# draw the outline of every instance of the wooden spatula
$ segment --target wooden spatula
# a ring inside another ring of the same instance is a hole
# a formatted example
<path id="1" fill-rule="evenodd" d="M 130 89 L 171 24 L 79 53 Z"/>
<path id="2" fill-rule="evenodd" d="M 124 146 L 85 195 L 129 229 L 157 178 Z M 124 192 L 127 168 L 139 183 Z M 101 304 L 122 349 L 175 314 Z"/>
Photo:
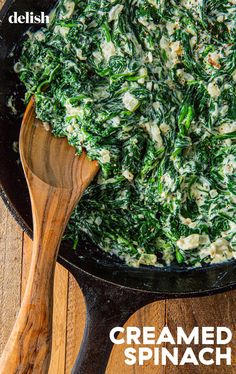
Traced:
<path id="1" fill-rule="evenodd" d="M 31 99 L 24 116 L 20 133 L 20 151 L 21 159 L 27 181 L 31 199 L 34 229 L 34 236 L 32 260 L 27 286 L 19 314 L 0 361 L 0 374 L 47 373 L 50 359 L 51 347 L 52 313 L 53 287 L 54 272 L 59 245 L 65 228 L 73 209 L 81 197 L 84 191 L 98 172 L 99 167 L 97 162 L 88 160 L 84 151 L 80 157 L 75 155 L 75 149 L 68 145 L 67 140 L 63 138 L 55 138 L 50 131 L 46 131 L 41 122 L 36 119 L 33 99 Z"/>

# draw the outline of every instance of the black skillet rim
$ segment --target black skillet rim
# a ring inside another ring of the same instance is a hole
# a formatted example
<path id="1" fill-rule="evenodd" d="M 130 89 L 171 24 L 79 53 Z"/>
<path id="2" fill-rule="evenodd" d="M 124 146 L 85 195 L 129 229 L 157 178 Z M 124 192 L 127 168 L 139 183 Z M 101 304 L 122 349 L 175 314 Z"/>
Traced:
<path id="1" fill-rule="evenodd" d="M 156 291 L 152 290 L 129 287 L 129 285 L 125 285 L 103 278 L 99 275 L 88 272 L 83 266 L 79 266 L 76 262 L 78 262 L 78 258 L 74 254 L 72 250 L 68 252 L 66 248 L 61 245 L 58 257 L 58 262 L 70 271 L 75 274 L 78 269 L 89 276 L 95 279 L 94 280 L 98 279 L 108 284 L 114 285 L 116 286 L 143 292 L 155 294 L 157 297 L 164 298 L 181 298 L 190 297 L 207 296 L 215 294 L 232 290 L 236 288 L 236 282 L 220 287 L 211 288 L 207 288 L 203 290 L 199 291 L 174 292 L 173 293 Z M 32 238 L 32 231 L 10 200 L 5 190 L 0 185 L 0 196 L 13 217 L 24 232 Z M 207 271 L 212 270 L 217 270 L 221 269 L 223 264 L 224 270 L 223 274 L 226 272 L 225 267 L 231 267 L 234 263 L 236 271 L 236 260 L 227 262 L 213 265 L 208 268 L 186 269 L 175 269 L 175 273 L 178 277 L 178 274 L 190 273 L 194 272 L 200 274 Z M 169 268 L 159 269 L 154 269 L 161 274 L 172 273 L 173 269 Z"/>

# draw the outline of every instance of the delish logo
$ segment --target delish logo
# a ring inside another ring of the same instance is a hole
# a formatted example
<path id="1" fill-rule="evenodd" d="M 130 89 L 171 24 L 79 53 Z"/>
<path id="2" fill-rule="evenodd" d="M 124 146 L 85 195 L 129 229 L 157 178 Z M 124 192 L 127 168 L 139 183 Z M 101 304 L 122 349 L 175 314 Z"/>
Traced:
<path id="1" fill-rule="evenodd" d="M 17 15 L 19 14 L 15 11 L 12 15 L 10 15 L 8 19 L 10 24 L 42 24 L 49 23 L 49 16 L 47 15 L 43 12 L 40 13 L 40 15 L 35 15 L 34 12 L 25 12 L 25 14 Z"/>

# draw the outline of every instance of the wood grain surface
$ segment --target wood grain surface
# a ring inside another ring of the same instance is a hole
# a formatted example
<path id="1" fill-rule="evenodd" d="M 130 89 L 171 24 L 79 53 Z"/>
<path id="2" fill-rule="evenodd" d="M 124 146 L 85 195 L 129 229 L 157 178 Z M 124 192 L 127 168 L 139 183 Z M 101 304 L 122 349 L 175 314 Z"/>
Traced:
<path id="1" fill-rule="evenodd" d="M 32 242 L 19 228 L 0 199 L 0 334 L 0 350 L 1 352 L 10 333 L 13 323 L 17 314 L 25 287 L 30 262 Z M 236 321 L 236 291 L 209 297 L 191 299 L 156 302 L 141 309 L 132 316 L 126 325 L 133 326 L 155 326 L 160 330 L 166 323 L 174 334 L 177 326 L 183 326 L 189 333 L 194 326 L 227 326 L 235 333 Z M 85 307 L 82 294 L 72 275 L 58 264 L 56 270 L 55 282 L 53 328 L 53 349 L 49 374 L 69 374 L 77 354 L 82 338 L 85 319 Z M 137 366 L 129 367 L 124 364 L 123 350 L 125 346 L 121 345 L 114 348 L 111 355 L 106 374 L 209 374 L 234 374 L 236 370 L 235 349 L 233 348 L 233 364 L 230 368 L 225 366 L 217 367 L 207 367 L 203 366 L 195 367 L 189 365 L 182 367 L 175 367 L 171 365 L 164 367 L 157 367 L 149 363 L 142 367 Z M 233 347 L 236 343 L 234 334 Z"/>
<path id="2" fill-rule="evenodd" d="M 0 352 L 2 351 L 10 332 L 19 309 L 24 292 L 30 263 L 32 242 L 20 229 L 0 199 Z M 189 331 L 195 326 L 227 326 L 235 332 L 236 328 L 236 291 L 232 292 L 210 297 L 192 299 L 164 301 L 155 303 L 145 307 L 132 316 L 126 325 L 145 326 L 156 326 L 160 330 L 166 323 L 174 333 L 177 325 Z M 81 343 L 85 319 L 85 307 L 82 294 L 72 275 L 58 264 L 56 270 L 55 282 L 53 328 L 53 349 L 49 374 L 69 374 Z M 233 354 L 233 365 L 229 367 L 207 367 L 203 366 L 195 367 L 191 366 L 177 367 L 170 365 L 166 367 L 156 367 L 148 363 L 145 367 L 129 367 L 124 364 L 123 351 L 125 347 L 121 345 L 114 348 L 112 352 L 106 374 L 209 374 L 236 374 L 235 348 Z M 0 7 L 4 1 L 0 0 Z M 234 335 L 234 347 L 236 343 Z"/>

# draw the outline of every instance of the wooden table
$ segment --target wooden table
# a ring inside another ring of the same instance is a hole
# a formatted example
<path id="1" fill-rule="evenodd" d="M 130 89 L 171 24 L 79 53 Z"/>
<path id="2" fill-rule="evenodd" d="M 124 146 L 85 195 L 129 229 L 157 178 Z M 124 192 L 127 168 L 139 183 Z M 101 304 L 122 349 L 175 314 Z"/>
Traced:
<path id="1" fill-rule="evenodd" d="M 31 256 L 31 240 L 23 233 L 0 200 L 0 334 L 0 352 L 2 351 L 10 332 L 20 306 L 25 287 Z M 133 326 L 156 326 L 160 330 L 166 323 L 173 333 L 178 325 L 189 331 L 195 326 L 227 326 L 234 331 L 236 324 L 236 291 L 211 297 L 204 298 L 157 302 L 143 308 L 132 316 L 126 325 Z M 85 318 L 85 307 L 82 294 L 72 275 L 58 264 L 55 276 L 53 333 L 53 350 L 49 374 L 69 374 L 80 346 L 83 333 Z M 158 367 L 148 364 L 143 367 L 129 367 L 124 364 L 123 350 L 125 346 L 116 346 L 112 352 L 106 374 L 189 374 L 210 374 L 236 373 L 236 360 L 231 367 L 223 367 L 215 368 L 202 366 L 196 367 L 189 366 L 181 367 L 175 367 L 171 365 L 164 367 Z M 0 0 L 0 7 L 4 1 Z"/>
<path id="2" fill-rule="evenodd" d="M 24 234 L 0 200 L 0 324 L 1 328 L 0 335 L 0 352 L 2 350 L 10 332 L 20 305 L 24 291 L 30 262 L 32 244 L 30 239 Z M 236 291 L 215 296 L 193 299 L 165 301 L 154 303 L 140 310 L 126 323 L 130 326 L 156 326 L 160 330 L 166 323 L 173 333 L 178 325 L 190 332 L 194 326 L 227 326 L 234 331 L 236 324 Z M 85 317 L 85 307 L 82 294 L 73 277 L 61 266 L 57 265 L 55 280 L 53 334 L 53 350 L 49 374 L 69 374 L 80 346 L 83 332 Z M 190 366 L 176 367 L 169 365 L 165 367 L 156 367 L 148 363 L 145 367 L 129 367 L 124 364 L 123 350 L 125 346 L 116 346 L 113 350 L 109 363 L 106 374 L 183 374 L 209 374 L 236 373 L 235 359 L 232 367 L 194 367 Z"/>

